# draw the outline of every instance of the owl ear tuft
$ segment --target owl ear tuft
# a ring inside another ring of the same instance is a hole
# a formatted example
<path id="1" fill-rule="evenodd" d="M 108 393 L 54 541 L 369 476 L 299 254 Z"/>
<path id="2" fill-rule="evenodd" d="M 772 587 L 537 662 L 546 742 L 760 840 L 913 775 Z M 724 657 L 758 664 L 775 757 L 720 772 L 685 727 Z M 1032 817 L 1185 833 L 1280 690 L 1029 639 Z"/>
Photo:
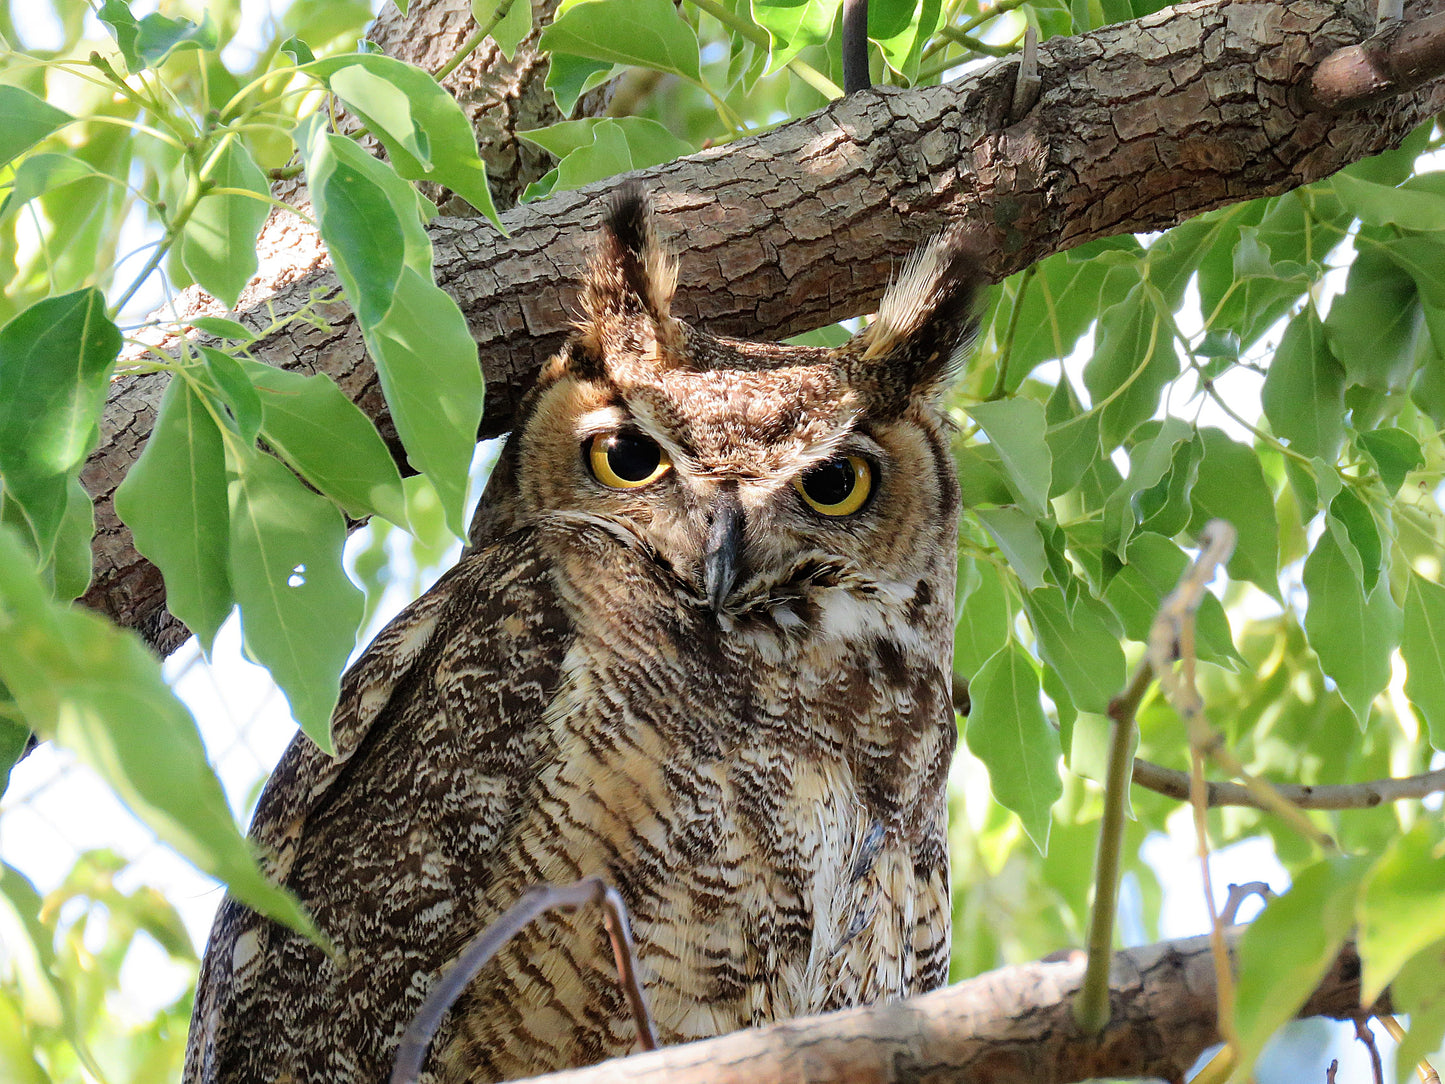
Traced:
<path id="1" fill-rule="evenodd" d="M 914 251 L 882 298 L 875 319 L 843 348 L 869 370 L 867 383 L 876 386 L 882 400 L 880 407 L 900 409 L 910 397 L 934 398 L 942 392 L 957 371 L 977 329 L 976 299 L 989 280 L 983 268 L 982 238 L 957 226 L 941 233 Z"/>
<path id="2" fill-rule="evenodd" d="M 651 198 L 638 182 L 632 181 L 621 186 L 612 196 L 604 219 L 600 244 L 587 273 L 581 299 L 584 314 L 583 329 L 597 329 L 617 319 L 640 316 L 649 317 L 660 332 L 671 327 L 670 309 L 677 278 L 677 265 L 657 241 Z"/>

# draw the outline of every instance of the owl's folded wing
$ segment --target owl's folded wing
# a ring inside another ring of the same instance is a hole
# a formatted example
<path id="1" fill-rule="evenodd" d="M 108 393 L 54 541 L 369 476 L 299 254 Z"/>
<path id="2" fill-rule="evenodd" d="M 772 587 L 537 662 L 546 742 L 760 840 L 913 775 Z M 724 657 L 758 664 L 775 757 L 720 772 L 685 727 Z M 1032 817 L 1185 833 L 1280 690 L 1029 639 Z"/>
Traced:
<path id="1" fill-rule="evenodd" d="M 183 1080 L 200 1084 L 248 1084 L 293 1076 L 297 1081 L 382 1079 L 383 1060 L 489 879 L 489 862 L 507 826 L 540 738 L 539 720 L 556 686 L 572 625 L 555 592 L 547 561 L 529 530 L 521 530 L 465 559 L 385 628 L 346 674 L 333 721 L 334 759 L 299 734 L 283 757 L 258 805 L 251 829 L 269 875 L 297 893 L 344 956 L 329 960 L 302 938 L 229 899 L 218 913 L 200 978 Z"/>

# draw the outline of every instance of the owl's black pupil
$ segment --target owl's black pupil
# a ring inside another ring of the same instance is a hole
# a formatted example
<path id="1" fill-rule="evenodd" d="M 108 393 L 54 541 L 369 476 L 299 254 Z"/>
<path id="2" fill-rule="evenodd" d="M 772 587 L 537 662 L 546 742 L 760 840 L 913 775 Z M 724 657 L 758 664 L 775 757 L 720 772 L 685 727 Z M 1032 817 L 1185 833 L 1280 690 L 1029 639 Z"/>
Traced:
<path id="1" fill-rule="evenodd" d="M 618 477 L 625 481 L 640 482 L 650 477 L 657 468 L 661 460 L 661 449 L 655 441 L 638 433 L 621 432 L 608 437 L 605 446 L 608 464 Z"/>
<path id="2" fill-rule="evenodd" d="M 841 503 L 851 494 L 856 484 L 856 472 L 852 463 L 845 455 L 830 460 L 806 472 L 803 477 L 803 487 L 808 496 L 820 505 L 829 506 Z"/>

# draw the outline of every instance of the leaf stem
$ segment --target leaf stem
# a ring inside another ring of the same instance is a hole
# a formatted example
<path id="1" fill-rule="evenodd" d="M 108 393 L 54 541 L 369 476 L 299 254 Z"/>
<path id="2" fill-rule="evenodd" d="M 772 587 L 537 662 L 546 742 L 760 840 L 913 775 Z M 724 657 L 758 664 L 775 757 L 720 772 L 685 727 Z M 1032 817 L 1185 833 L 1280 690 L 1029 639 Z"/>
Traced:
<path id="1" fill-rule="evenodd" d="M 996 368 L 996 379 L 986 401 L 993 401 L 1002 398 L 1007 388 L 1007 379 L 1012 349 L 1021 313 L 1024 296 L 1037 271 L 1037 264 L 1032 264 L 1021 274 L 1015 295 L 1014 302 L 1004 340 L 1000 347 L 999 358 Z"/>

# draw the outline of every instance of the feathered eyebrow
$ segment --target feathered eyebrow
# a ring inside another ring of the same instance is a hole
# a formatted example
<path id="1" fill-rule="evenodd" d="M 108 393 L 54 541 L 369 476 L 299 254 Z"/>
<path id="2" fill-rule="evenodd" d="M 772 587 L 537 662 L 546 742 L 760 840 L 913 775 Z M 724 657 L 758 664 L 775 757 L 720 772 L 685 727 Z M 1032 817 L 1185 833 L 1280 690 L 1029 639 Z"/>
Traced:
<path id="1" fill-rule="evenodd" d="M 576 420 L 575 431 L 577 438 L 584 441 L 597 434 L 623 428 L 634 428 L 657 442 L 668 454 L 676 467 L 680 463 L 685 472 L 696 473 L 697 467 L 689 449 L 682 446 L 661 426 L 648 416 L 645 411 L 633 413 L 623 403 L 615 402 L 580 414 Z"/>

